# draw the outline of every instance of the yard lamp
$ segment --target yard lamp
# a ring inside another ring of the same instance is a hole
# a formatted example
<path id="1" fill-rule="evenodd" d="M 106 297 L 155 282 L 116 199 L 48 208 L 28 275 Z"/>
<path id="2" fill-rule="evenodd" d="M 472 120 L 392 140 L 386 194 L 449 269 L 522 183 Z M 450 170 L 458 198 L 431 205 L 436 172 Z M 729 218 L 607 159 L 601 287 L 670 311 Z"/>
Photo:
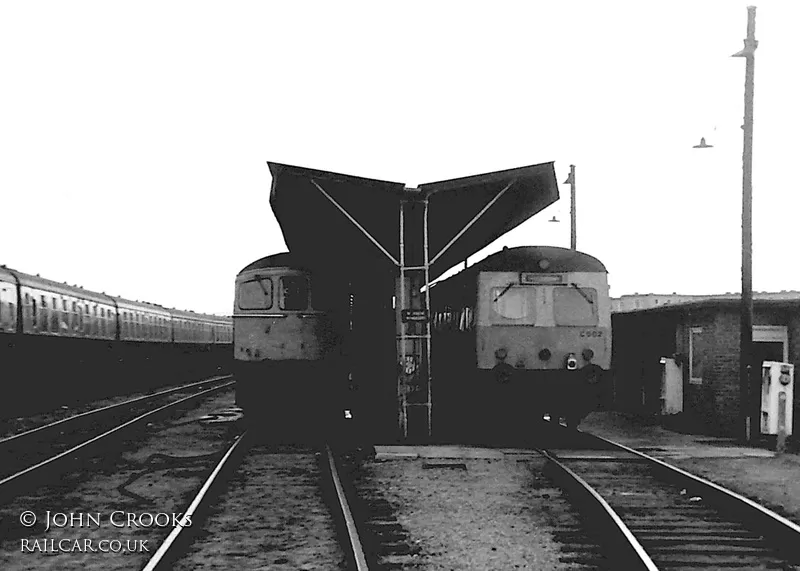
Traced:
<path id="1" fill-rule="evenodd" d="M 744 422 L 745 439 L 749 441 L 753 439 L 753 433 L 757 427 L 760 414 L 759 391 L 755 390 L 752 381 L 752 334 L 753 312 L 752 285 L 752 163 L 754 72 L 754 53 L 758 43 L 755 38 L 755 6 L 748 6 L 747 34 L 743 49 L 731 57 L 746 57 L 744 105 L 743 177 L 742 208 L 742 274 L 740 356 L 740 392 L 741 398 L 740 415 Z"/>
<path id="2" fill-rule="evenodd" d="M 747 34 L 743 49 L 731 57 L 746 57 L 744 105 L 744 123 L 742 127 L 744 132 L 743 153 L 742 230 L 742 239 L 741 254 L 742 258 L 741 273 L 742 288 L 741 295 L 740 320 L 740 417 L 742 422 L 743 436 L 746 441 L 751 441 L 758 426 L 760 414 L 760 391 L 753 386 L 752 364 L 753 299 L 752 294 L 752 154 L 753 132 L 754 57 L 754 53 L 758 43 L 755 39 L 755 6 L 748 6 Z M 700 143 L 692 147 L 701 149 L 713 148 L 701 137 Z"/>

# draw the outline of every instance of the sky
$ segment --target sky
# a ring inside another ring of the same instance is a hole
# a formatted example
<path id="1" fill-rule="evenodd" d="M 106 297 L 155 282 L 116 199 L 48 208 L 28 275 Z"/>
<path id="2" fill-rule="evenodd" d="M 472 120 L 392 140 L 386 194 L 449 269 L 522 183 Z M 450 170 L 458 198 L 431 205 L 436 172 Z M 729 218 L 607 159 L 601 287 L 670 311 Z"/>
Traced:
<path id="1" fill-rule="evenodd" d="M 745 59 L 729 57 L 743 47 L 749 1 L 591 2 L 177 2 L 0 2 L 0 209 L 3 231 L 0 265 L 110 294 L 200 312 L 231 314 L 236 273 L 251 261 L 287 248 L 268 202 L 271 180 L 267 161 L 404 183 L 408 186 L 552 161 L 560 184 L 576 164 L 577 247 L 606 263 L 613 297 L 633 293 L 720 293 L 741 291 L 742 135 Z M 800 1 L 761 0 L 757 3 L 753 175 L 753 286 L 756 291 L 800 290 L 800 273 L 793 255 L 800 196 L 797 168 L 800 98 L 798 30 Z M 538 244 L 570 247 L 569 185 L 560 185 L 561 199 L 472 258 L 473 262 L 503 247 Z M 703 136 L 713 149 L 693 149 Z"/>

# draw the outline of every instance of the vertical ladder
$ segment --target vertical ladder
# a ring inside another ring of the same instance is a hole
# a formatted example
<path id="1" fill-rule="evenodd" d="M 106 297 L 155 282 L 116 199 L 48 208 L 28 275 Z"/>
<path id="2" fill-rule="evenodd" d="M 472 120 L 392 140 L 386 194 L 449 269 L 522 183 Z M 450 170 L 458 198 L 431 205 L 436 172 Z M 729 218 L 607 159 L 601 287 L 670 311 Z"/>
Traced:
<path id="1" fill-rule="evenodd" d="M 399 240 L 399 279 L 396 289 L 397 338 L 399 363 L 398 372 L 398 420 L 400 432 L 405 440 L 409 435 L 409 411 L 425 408 L 425 426 L 423 430 L 417 424 L 419 420 L 412 420 L 412 438 L 430 438 L 432 410 L 430 361 L 431 355 L 429 273 L 430 267 L 428 245 L 428 201 L 426 197 L 418 199 L 408 199 L 400 201 Z M 422 265 L 408 264 L 405 249 L 406 208 L 414 205 L 421 205 L 423 209 L 423 240 Z M 412 412 L 412 419 L 418 419 L 419 415 Z M 420 291 L 425 287 L 424 302 Z"/>

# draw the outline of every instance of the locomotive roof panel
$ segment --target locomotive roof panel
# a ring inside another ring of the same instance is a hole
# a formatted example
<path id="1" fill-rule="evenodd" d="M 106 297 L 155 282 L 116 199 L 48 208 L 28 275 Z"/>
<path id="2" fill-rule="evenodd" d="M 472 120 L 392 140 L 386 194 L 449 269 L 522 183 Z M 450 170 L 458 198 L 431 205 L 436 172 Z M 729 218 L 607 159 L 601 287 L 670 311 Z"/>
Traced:
<path id="1" fill-rule="evenodd" d="M 364 274 L 396 272 L 396 264 L 382 252 L 381 247 L 397 261 L 399 257 L 399 210 L 402 199 L 416 198 L 428 200 L 428 227 L 431 280 L 435 278 L 557 200 L 559 192 L 552 162 L 420 185 L 418 189 L 406 189 L 403 183 L 370 179 L 269 162 L 273 178 L 270 201 L 289 249 L 313 265 L 336 265 L 340 270 Z M 423 240 L 421 207 L 406 220 L 405 236 L 406 252 L 420 252 Z M 375 245 L 347 216 L 351 217 L 381 246 Z"/>
<path id="2" fill-rule="evenodd" d="M 549 246 L 521 246 L 523 247 L 506 248 L 487 257 L 452 276 L 435 284 L 432 291 L 439 287 L 439 292 L 449 291 L 449 287 L 457 287 L 469 278 L 474 279 L 479 272 L 515 272 L 538 273 L 565 273 L 570 272 L 607 273 L 605 266 L 597 259 L 590 255 L 579 251 L 564 248 Z"/>
<path id="3" fill-rule="evenodd" d="M 605 266 L 597 259 L 590 255 L 579 251 L 564 248 L 549 246 L 521 246 L 523 247 L 506 248 L 487 257 L 468 268 L 477 271 L 510 271 L 535 273 L 594 272 L 608 273 Z"/>
<path id="4" fill-rule="evenodd" d="M 240 270 L 239 274 L 252 270 L 277 267 L 285 267 L 297 269 L 304 269 L 304 265 L 299 262 L 298 256 L 288 252 L 283 252 L 261 258 L 249 264 Z"/>

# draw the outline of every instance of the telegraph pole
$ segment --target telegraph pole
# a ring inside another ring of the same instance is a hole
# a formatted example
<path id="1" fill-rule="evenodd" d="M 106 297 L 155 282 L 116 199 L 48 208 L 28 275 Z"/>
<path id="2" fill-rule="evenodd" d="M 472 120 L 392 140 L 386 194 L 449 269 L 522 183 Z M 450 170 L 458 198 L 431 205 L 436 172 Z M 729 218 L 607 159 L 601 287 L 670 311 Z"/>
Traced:
<path id="1" fill-rule="evenodd" d="M 761 393 L 754 388 L 752 340 L 753 312 L 752 285 L 752 159 L 753 125 L 754 73 L 754 53 L 758 44 L 755 38 L 755 6 L 748 6 L 747 36 L 744 42 L 744 49 L 732 56 L 746 58 L 743 137 L 742 245 L 742 276 L 740 351 L 740 413 L 743 423 L 745 440 L 751 441 L 759 427 L 760 405 L 758 398 Z"/>
<path id="2" fill-rule="evenodd" d="M 571 249 L 576 251 L 576 196 L 575 173 L 575 165 L 570 165 L 570 173 L 564 184 L 570 184 L 571 191 L 570 198 L 571 231 Z"/>

